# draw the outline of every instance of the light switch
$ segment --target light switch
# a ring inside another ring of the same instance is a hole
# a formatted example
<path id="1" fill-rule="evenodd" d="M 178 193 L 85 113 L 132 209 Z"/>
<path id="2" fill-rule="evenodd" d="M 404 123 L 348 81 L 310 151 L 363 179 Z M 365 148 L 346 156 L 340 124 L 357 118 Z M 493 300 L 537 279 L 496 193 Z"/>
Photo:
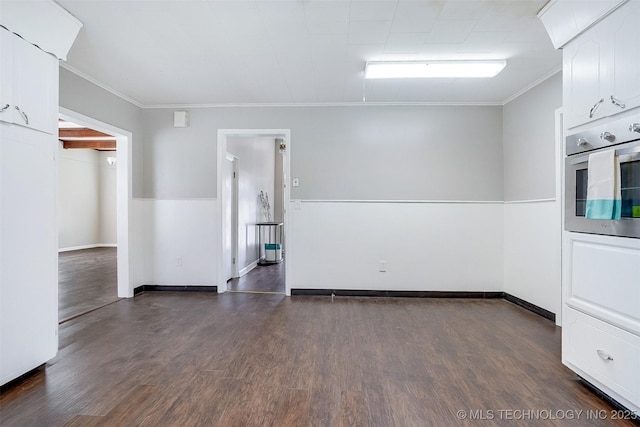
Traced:
<path id="1" fill-rule="evenodd" d="M 292 180 L 292 186 L 295 187 L 299 187 L 299 179 L 298 177 L 294 177 Z"/>

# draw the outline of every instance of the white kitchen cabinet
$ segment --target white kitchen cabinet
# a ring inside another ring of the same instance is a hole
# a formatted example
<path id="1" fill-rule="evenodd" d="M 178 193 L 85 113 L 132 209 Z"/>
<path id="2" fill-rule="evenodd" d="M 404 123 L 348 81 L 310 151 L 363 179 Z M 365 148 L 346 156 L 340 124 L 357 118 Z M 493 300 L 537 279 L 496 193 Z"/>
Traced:
<path id="1" fill-rule="evenodd" d="M 55 57 L 42 51 L 28 42 L 4 29 L 0 28 L 1 57 L 0 74 L 2 81 L 0 92 L 0 121 L 10 123 L 53 134 L 57 132 L 57 89 L 58 63 Z"/>
<path id="2" fill-rule="evenodd" d="M 640 239 L 575 233 L 566 233 L 564 264 L 566 271 L 564 278 L 562 349 L 563 362 L 581 376 L 604 392 L 632 410 L 640 411 L 640 371 L 635 367 L 640 359 Z"/>
<path id="3" fill-rule="evenodd" d="M 636 60 L 640 48 L 640 0 L 631 0 L 624 4 L 564 47 L 563 58 L 563 73 L 565 120 L 568 129 L 640 106 L 640 61 Z"/>
<path id="4" fill-rule="evenodd" d="M 5 109 L 0 114 L 0 363 L 0 384 L 4 384 L 37 367 L 56 355 L 58 346 L 57 259 L 58 241 L 56 216 L 57 212 L 57 128 L 58 74 L 57 59 L 4 29 L 0 29 L 1 56 L 0 61 L 0 107 Z"/>

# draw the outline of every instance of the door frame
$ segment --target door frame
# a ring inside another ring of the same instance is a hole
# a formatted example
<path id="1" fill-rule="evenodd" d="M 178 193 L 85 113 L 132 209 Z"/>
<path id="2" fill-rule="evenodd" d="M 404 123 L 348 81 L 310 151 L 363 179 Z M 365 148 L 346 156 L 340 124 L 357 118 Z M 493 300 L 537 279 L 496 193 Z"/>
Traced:
<path id="1" fill-rule="evenodd" d="M 230 258 L 236 262 L 231 261 L 231 278 L 235 278 L 238 277 L 239 273 L 237 262 L 238 256 L 238 187 L 237 164 L 238 158 L 231 153 L 227 152 L 225 160 L 231 162 L 231 171 L 234 176 L 231 177 L 231 216 L 230 220 L 231 230 L 228 230 L 231 241 L 230 247 L 232 251 L 228 254 L 223 252 L 223 271 L 224 269 L 225 256 L 228 262 Z M 224 216 L 224 204 L 227 200 L 226 197 L 229 196 L 225 193 L 225 198 L 222 202 L 222 213 Z M 223 245 L 224 247 L 225 231 L 224 226 L 222 230 Z M 227 224 L 224 217 L 223 215 L 223 223 Z M 222 170 L 226 173 L 226 167 Z M 225 178 L 223 173 L 223 184 Z M 229 279 L 227 278 L 225 282 Z"/>
<path id="2" fill-rule="evenodd" d="M 133 289 L 131 280 L 130 243 L 129 225 L 131 218 L 132 188 L 132 133 L 128 131 L 63 107 L 59 107 L 59 116 L 64 119 L 116 137 L 116 151 L 117 155 L 116 170 L 116 198 L 117 254 L 117 296 L 123 298 L 133 297 Z M 56 228 L 59 228 L 59 222 L 56 214 Z"/>
<path id="3" fill-rule="evenodd" d="M 224 276 L 223 259 L 231 254 L 227 254 L 224 245 L 224 226 L 223 205 L 225 198 L 225 191 L 223 183 L 224 163 L 227 153 L 227 138 L 232 136 L 247 137 L 265 137 L 282 138 L 286 146 L 283 162 L 284 166 L 283 188 L 283 197 L 285 209 L 283 213 L 284 231 L 284 248 L 290 248 L 289 227 L 289 218 L 287 208 L 290 202 L 290 187 L 288 184 L 290 174 L 291 152 L 291 133 L 290 129 L 218 129 L 217 136 L 217 202 L 216 211 L 218 215 L 218 222 L 219 226 L 217 232 L 220 254 L 217 259 L 218 281 L 218 292 L 222 293 L 227 291 L 227 285 Z M 291 267 L 290 256 L 285 263 L 285 295 L 291 296 L 290 275 Z"/>

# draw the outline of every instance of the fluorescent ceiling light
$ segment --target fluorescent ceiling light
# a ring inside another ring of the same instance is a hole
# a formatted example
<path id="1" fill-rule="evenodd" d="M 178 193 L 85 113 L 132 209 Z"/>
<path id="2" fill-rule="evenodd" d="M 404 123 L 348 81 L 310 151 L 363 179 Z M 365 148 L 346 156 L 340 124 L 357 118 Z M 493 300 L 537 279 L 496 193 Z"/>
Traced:
<path id="1" fill-rule="evenodd" d="M 506 60 L 493 60 L 471 61 L 462 60 L 460 61 L 437 61 L 393 62 L 367 62 L 365 69 L 365 78 L 370 79 L 399 78 L 482 78 L 493 77 L 499 73 L 506 65 Z"/>

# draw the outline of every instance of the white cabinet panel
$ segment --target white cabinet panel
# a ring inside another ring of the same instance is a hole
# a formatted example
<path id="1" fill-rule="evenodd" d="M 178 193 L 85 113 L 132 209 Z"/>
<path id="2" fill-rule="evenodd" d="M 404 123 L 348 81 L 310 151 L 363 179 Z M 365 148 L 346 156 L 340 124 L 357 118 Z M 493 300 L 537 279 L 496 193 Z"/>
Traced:
<path id="1" fill-rule="evenodd" d="M 640 337 L 621 330 L 570 308 L 566 308 L 563 314 L 564 324 L 562 333 L 563 349 L 563 362 L 575 368 L 591 382 L 604 386 L 606 392 L 634 411 L 640 406 L 640 371 L 636 368 L 640 359 Z"/>
<path id="2" fill-rule="evenodd" d="M 640 323 L 640 249 L 616 244 L 607 244 L 576 240 L 572 240 L 572 244 L 570 298 L 577 298 L 599 306 L 605 309 L 628 317 Z M 630 239 L 620 239 L 621 243 Z"/>
<path id="3" fill-rule="evenodd" d="M 57 92 L 58 82 L 58 66 L 57 59 L 18 37 L 1 28 L 2 58 L 2 87 L 0 108 L 4 108 L 9 105 L 0 115 L 1 120 L 52 134 L 57 132 L 56 124 L 58 96 Z"/>
<path id="4" fill-rule="evenodd" d="M 0 346 L 2 350 L 0 361 L 0 379 L 2 384 L 38 366 L 55 356 L 57 349 L 57 244 L 55 184 L 56 169 L 54 155 L 55 139 L 50 135 L 22 127 L 0 123 L 0 219 Z"/>

